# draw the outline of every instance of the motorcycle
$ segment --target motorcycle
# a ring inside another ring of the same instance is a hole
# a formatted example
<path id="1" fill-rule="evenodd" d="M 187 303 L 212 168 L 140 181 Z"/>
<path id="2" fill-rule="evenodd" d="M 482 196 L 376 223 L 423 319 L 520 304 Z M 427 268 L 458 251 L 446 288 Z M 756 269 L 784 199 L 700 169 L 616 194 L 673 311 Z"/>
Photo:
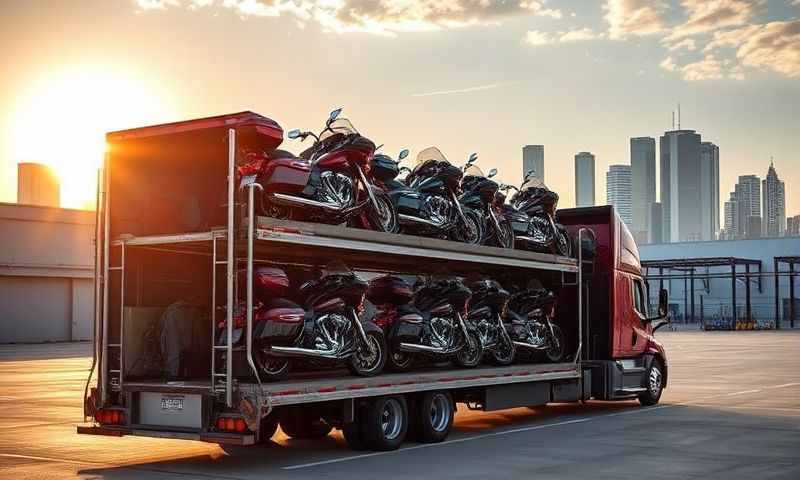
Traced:
<path id="1" fill-rule="evenodd" d="M 516 244 L 521 249 L 566 256 L 572 256 L 572 245 L 566 228 L 555 222 L 555 213 L 558 201 L 558 194 L 548 189 L 541 180 L 533 176 L 530 171 L 523 184 L 511 198 L 510 207 L 505 207 L 505 216 L 510 222 L 514 233 Z M 506 185 L 503 189 L 514 188 Z"/>
<path id="2" fill-rule="evenodd" d="M 565 337 L 560 327 L 553 322 L 556 299 L 552 291 L 537 286 L 533 286 L 510 296 L 503 312 L 503 320 L 506 324 L 506 329 L 511 338 L 519 356 L 531 356 L 531 354 L 542 353 L 549 362 L 556 363 L 564 359 L 566 344 Z"/>
<path id="3" fill-rule="evenodd" d="M 388 194 L 397 212 L 402 232 L 445 239 L 450 239 L 471 244 L 479 244 L 483 236 L 482 229 L 483 222 L 479 212 L 462 206 L 458 199 L 463 171 L 449 163 L 442 153 L 434 146 L 420 152 L 417 157 L 416 165 L 402 182 L 395 180 L 401 170 L 391 158 L 385 155 L 377 156 L 372 166 L 381 186 Z M 405 149 L 401 154 L 400 160 L 407 154 Z"/>
<path id="4" fill-rule="evenodd" d="M 263 187 L 260 209 L 261 213 L 270 217 L 311 221 L 334 224 L 346 223 L 355 226 L 392 233 L 396 233 L 399 228 L 396 211 L 387 194 L 374 185 L 375 180 L 369 173 L 369 165 L 376 148 L 375 144 L 357 131 L 350 121 L 339 117 L 341 109 L 332 111 L 320 135 L 307 131 L 293 130 L 287 133 L 288 138 L 304 140 L 309 137 L 314 138 L 314 144 L 297 156 L 284 150 L 275 149 L 264 152 L 245 152 L 245 163 L 238 168 L 243 185 L 254 179 Z"/>
<path id="5" fill-rule="evenodd" d="M 470 368 L 479 365 L 483 355 L 482 345 L 476 331 L 468 326 L 462 315 L 472 292 L 460 281 L 455 279 L 430 280 L 421 284 L 415 293 L 405 280 L 397 276 L 388 275 L 372 279 L 366 296 L 376 307 L 375 323 L 385 331 L 389 350 L 388 367 L 395 371 L 408 371 L 415 362 L 422 358 L 438 361 L 453 359 L 461 367 Z"/>
<path id="6" fill-rule="evenodd" d="M 361 376 L 374 376 L 381 372 L 386 362 L 386 343 L 383 331 L 373 323 L 359 319 L 358 310 L 362 308 L 368 284 L 343 265 L 334 262 L 327 266 L 318 280 L 306 282 L 299 288 L 304 301 L 304 308 L 284 297 L 289 284 L 287 274 L 280 268 L 258 267 L 254 273 L 255 290 L 260 302 L 254 307 L 253 330 L 254 361 L 260 373 L 270 380 L 282 378 L 289 372 L 293 359 L 325 364 L 346 363 L 352 373 Z M 234 345 L 243 344 L 242 334 L 245 320 L 242 302 L 234 314 Z M 224 345 L 226 340 L 225 322 L 221 322 L 217 344 Z"/>
<path id="7" fill-rule="evenodd" d="M 496 169 L 491 169 L 488 175 L 484 175 L 483 171 L 474 164 L 478 156 L 473 153 L 464 168 L 464 176 L 461 182 L 462 194 L 459 199 L 462 206 L 481 213 L 483 221 L 482 230 L 483 234 L 482 244 L 496 246 L 510 249 L 514 247 L 514 233 L 509 220 L 505 218 L 503 204 L 496 201 L 500 185 L 492 179 L 497 173 Z"/>
<path id="8" fill-rule="evenodd" d="M 499 283 L 493 280 L 481 280 L 471 284 L 469 289 L 473 292 L 469 302 L 467 324 L 472 326 L 477 332 L 484 352 L 495 365 L 504 366 L 509 365 L 513 362 L 515 354 L 515 347 L 502 319 L 503 310 L 510 295 Z"/>

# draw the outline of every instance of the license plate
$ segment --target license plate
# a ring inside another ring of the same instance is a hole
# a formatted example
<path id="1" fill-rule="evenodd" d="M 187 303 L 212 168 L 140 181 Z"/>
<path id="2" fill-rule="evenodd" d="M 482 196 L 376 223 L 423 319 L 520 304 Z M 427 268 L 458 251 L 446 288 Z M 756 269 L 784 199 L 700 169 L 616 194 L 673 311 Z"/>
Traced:
<path id="1" fill-rule="evenodd" d="M 184 405 L 184 397 L 168 396 L 162 396 L 161 401 L 161 407 L 162 411 L 169 412 L 179 412 L 183 411 Z"/>
<path id="2" fill-rule="evenodd" d="M 240 188 L 242 188 L 254 183 L 257 177 L 257 175 L 250 175 L 242 177 L 242 178 L 240 182 Z"/>

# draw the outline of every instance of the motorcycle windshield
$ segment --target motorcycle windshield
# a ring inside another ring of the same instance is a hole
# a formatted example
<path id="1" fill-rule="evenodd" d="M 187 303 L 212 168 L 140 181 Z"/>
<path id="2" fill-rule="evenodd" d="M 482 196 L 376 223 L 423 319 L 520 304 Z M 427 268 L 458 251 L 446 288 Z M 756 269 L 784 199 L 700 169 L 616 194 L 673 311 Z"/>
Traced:
<path id="1" fill-rule="evenodd" d="M 485 176 L 481 169 L 475 165 L 474 164 L 469 166 L 464 170 L 464 174 L 465 178 L 467 176 L 478 177 L 480 178 Z"/>
<path id="2" fill-rule="evenodd" d="M 331 123 L 328 129 L 324 130 L 320 135 L 320 141 L 323 141 L 335 135 L 341 134 L 345 136 L 359 133 L 350 121 L 345 118 L 340 118 Z"/>
<path id="3" fill-rule="evenodd" d="M 520 188 L 520 192 L 526 190 L 530 188 L 539 188 L 548 189 L 542 180 L 537 177 L 531 177 L 525 182 L 524 182 Z"/>
<path id="4" fill-rule="evenodd" d="M 436 147 L 428 147 L 418 153 L 415 163 L 415 170 L 422 165 L 427 163 L 431 161 L 436 161 L 449 162 L 440 150 Z"/>

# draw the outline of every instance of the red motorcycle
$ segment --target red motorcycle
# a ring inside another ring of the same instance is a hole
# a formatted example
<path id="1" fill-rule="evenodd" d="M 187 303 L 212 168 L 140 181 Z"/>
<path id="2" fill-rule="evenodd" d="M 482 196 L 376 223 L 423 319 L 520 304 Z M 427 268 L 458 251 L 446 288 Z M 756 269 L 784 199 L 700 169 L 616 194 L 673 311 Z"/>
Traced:
<path id="1" fill-rule="evenodd" d="M 346 223 L 352 226 L 393 233 L 398 232 L 399 226 L 396 211 L 388 195 L 376 186 L 370 171 L 370 163 L 376 149 L 375 144 L 357 131 L 350 121 L 339 117 L 342 109 L 335 109 L 330 115 L 323 130 L 317 135 L 309 131 L 291 130 L 286 136 L 303 141 L 310 136 L 314 138 L 314 144 L 298 156 L 284 150 L 276 149 L 264 152 L 246 152 L 244 165 L 238 167 L 243 185 L 254 178 L 263 188 L 260 209 L 261 213 L 271 217 L 334 224 Z"/>

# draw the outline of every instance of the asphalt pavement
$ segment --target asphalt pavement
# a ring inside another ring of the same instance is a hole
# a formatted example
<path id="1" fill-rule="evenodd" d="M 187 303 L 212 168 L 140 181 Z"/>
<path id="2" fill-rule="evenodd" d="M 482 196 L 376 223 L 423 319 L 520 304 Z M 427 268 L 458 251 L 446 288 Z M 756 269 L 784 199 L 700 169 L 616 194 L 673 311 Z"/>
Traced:
<path id="1" fill-rule="evenodd" d="M 75 425 L 82 421 L 82 398 L 86 373 L 91 362 L 88 344 L 0 345 L 0 478 L 186 479 L 344 478 L 453 478 L 622 479 L 629 478 L 672 479 L 703 478 L 746 479 L 800 479 L 800 331 L 760 332 L 659 332 L 669 352 L 670 384 L 658 406 L 643 408 L 636 402 L 592 402 L 488 413 L 459 410 L 452 435 L 443 444 L 407 444 L 396 452 L 362 453 L 349 450 L 338 431 L 321 440 L 291 440 L 279 432 L 270 445 L 234 449 L 228 452 L 215 445 L 198 442 L 130 437 L 113 438 L 75 434 Z"/>

